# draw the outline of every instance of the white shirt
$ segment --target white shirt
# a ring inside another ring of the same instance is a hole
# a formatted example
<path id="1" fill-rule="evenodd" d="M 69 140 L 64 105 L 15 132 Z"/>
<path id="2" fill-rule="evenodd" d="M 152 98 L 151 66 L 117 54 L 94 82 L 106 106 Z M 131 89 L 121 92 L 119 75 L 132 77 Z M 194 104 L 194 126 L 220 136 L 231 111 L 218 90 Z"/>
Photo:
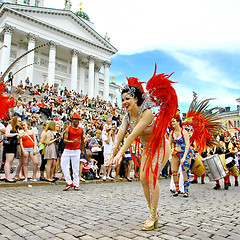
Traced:
<path id="1" fill-rule="evenodd" d="M 110 141 L 109 143 L 106 143 L 107 138 L 108 140 L 107 134 L 102 134 L 103 145 L 104 149 L 104 153 L 105 157 L 106 155 L 108 156 L 111 152 L 112 147 L 113 143 L 112 138 L 111 136 Z"/>

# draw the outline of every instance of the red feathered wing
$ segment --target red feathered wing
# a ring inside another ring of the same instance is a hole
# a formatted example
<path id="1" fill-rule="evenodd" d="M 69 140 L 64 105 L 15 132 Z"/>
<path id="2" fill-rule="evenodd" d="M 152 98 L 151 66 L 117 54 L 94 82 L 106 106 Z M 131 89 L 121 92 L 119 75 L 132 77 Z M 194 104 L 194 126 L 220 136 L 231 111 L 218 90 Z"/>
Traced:
<path id="1" fill-rule="evenodd" d="M 177 110 L 178 106 L 178 100 L 177 95 L 175 89 L 170 84 L 175 83 L 168 79 L 173 74 L 169 75 L 161 74 L 156 74 L 156 64 L 155 66 L 155 70 L 154 74 L 151 79 L 147 82 L 146 89 L 150 93 L 151 99 L 158 106 L 160 106 L 159 110 L 155 117 L 156 117 L 155 124 L 154 123 L 153 133 L 147 145 L 147 154 L 148 158 L 147 165 L 143 167 L 146 168 L 146 176 L 148 180 L 150 170 L 154 175 L 154 186 L 155 186 L 158 175 L 159 166 L 158 161 L 154 162 L 154 157 L 157 153 L 157 159 L 159 159 L 160 147 L 163 144 L 165 150 L 165 135 L 168 127 L 173 117 Z M 163 153 L 163 160 L 165 156 L 165 152 Z"/>
<path id="2" fill-rule="evenodd" d="M 0 82 L 0 119 L 2 119 L 4 117 L 8 117 L 7 112 L 8 112 L 10 108 L 14 107 L 15 102 L 13 98 L 13 97 L 8 96 L 3 93 L 5 89 L 4 84 L 4 82 Z"/>

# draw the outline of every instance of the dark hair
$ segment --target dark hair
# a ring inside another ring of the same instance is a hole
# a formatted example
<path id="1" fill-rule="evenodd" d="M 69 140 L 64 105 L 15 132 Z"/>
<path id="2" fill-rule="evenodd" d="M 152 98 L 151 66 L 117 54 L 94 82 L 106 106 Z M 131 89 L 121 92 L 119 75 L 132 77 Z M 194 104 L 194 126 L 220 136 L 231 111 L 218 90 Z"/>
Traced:
<path id="1" fill-rule="evenodd" d="M 181 128 L 182 126 L 182 121 L 180 117 L 181 116 L 178 116 L 173 118 L 176 119 L 177 122 L 179 122 Z M 172 123 L 171 126 L 172 128 Z"/>
<path id="2" fill-rule="evenodd" d="M 132 87 L 127 87 L 123 88 L 122 93 L 121 91 L 121 95 L 125 93 L 127 93 L 133 97 L 138 99 L 137 104 L 137 106 L 141 106 L 141 105 L 143 101 L 143 94 L 140 90 L 140 89 L 134 86 L 130 86 Z M 131 91 L 132 90 L 134 91 Z"/>

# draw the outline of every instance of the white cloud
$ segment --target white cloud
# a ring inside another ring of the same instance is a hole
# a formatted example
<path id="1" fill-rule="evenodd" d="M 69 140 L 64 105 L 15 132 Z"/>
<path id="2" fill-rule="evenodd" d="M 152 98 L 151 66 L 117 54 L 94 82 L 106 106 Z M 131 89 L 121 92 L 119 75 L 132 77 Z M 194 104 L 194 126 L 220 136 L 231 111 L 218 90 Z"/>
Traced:
<path id="1" fill-rule="evenodd" d="M 227 72 L 225 74 L 222 69 L 218 68 L 210 62 L 197 56 L 186 54 L 186 52 L 206 50 L 211 50 L 240 53 L 240 33 L 239 28 L 240 16 L 239 12 L 240 6 L 240 0 L 234 0 L 229 1 L 223 0 L 150 0 L 146 1 L 142 0 L 83 0 L 83 11 L 87 13 L 94 24 L 96 31 L 103 36 L 107 31 L 110 38 L 111 44 L 119 50 L 119 54 L 131 54 L 154 50 L 162 50 L 172 54 L 175 58 L 189 69 L 188 73 L 206 83 L 217 83 L 214 89 L 206 89 L 205 96 L 214 97 L 218 98 L 215 103 L 225 105 L 235 105 L 235 99 L 239 97 L 229 93 L 229 89 L 240 89 L 239 84 L 234 84 Z M 183 102 L 189 102 L 192 98 L 192 91 L 191 86 L 181 86 L 175 86 L 179 95 L 179 100 Z M 45 7 L 64 8 L 64 0 L 45 1 Z M 72 4 L 72 12 L 79 11 L 79 0 L 71 0 Z"/>
<path id="2" fill-rule="evenodd" d="M 103 36 L 107 31 L 111 39 L 111 43 L 118 49 L 121 54 L 131 54 L 142 51 L 159 49 L 163 50 L 200 49 L 226 49 L 229 51 L 236 49 L 240 49 L 240 32 L 238 31 L 240 18 L 239 9 L 240 5 L 240 1 L 236 0 L 229 1 L 221 0 L 203 0 L 199 1 L 185 0 L 150 0 L 146 1 L 142 0 L 123 0 L 119 1 L 115 0 L 89 0 L 83 2 L 83 9 L 89 16 L 91 21 L 94 22 L 96 30 Z M 64 8 L 64 0 L 56 1 L 45 1 L 45 6 Z M 72 12 L 79 10 L 79 0 L 71 0 L 73 5 Z"/>
<path id="3" fill-rule="evenodd" d="M 203 58 L 193 56 L 189 54 L 178 52 L 177 53 L 176 51 L 171 53 L 172 56 L 181 63 L 189 68 L 189 73 L 191 74 L 200 81 L 211 82 L 213 82 L 224 87 L 232 89 L 240 89 L 240 86 L 235 84 L 231 79 L 227 77 L 225 72 L 222 71 L 219 67 L 213 66 L 212 67 L 213 63 L 206 59 L 201 59 Z"/>
<path id="4" fill-rule="evenodd" d="M 213 0 L 209 1 L 175 0 L 150 0 L 146 1 L 140 0 L 120 0 L 122 1 L 106 0 L 99 1 L 93 0 L 84 1 L 84 11 L 86 11 L 95 23 L 96 28 L 102 35 L 106 32 L 110 34 L 112 44 L 122 53 L 133 53 L 147 50 L 160 49 L 225 49 L 240 48 L 240 34 L 237 30 L 240 17 L 238 10 L 240 5 L 239 1 L 230 1 Z"/>

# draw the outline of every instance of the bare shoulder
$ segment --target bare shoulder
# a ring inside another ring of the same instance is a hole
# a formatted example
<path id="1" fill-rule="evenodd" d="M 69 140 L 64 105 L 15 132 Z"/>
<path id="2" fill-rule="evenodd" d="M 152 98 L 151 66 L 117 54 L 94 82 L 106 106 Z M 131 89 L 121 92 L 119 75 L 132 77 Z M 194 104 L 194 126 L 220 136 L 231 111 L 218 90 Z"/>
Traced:
<path id="1" fill-rule="evenodd" d="M 25 132 L 23 131 L 25 130 L 20 129 L 22 130 L 19 130 L 19 132 L 20 134 Z"/>
<path id="2" fill-rule="evenodd" d="M 142 113 L 142 117 L 145 118 L 149 118 L 153 119 L 154 117 L 153 113 L 150 109 L 147 109 Z"/>

